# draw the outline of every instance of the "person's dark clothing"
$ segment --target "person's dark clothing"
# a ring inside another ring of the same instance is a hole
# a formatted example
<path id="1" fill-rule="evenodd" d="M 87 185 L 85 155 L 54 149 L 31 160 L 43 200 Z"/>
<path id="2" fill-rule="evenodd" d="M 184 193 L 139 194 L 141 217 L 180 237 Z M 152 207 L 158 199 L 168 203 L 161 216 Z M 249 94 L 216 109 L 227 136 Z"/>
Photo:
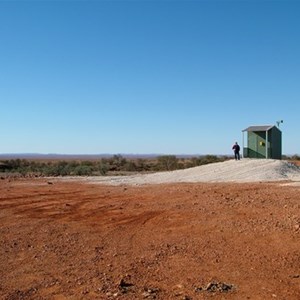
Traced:
<path id="1" fill-rule="evenodd" d="M 240 152 L 239 154 L 240 150 L 240 147 L 237 143 L 233 145 L 232 149 L 234 150 L 235 160 L 240 160 Z"/>

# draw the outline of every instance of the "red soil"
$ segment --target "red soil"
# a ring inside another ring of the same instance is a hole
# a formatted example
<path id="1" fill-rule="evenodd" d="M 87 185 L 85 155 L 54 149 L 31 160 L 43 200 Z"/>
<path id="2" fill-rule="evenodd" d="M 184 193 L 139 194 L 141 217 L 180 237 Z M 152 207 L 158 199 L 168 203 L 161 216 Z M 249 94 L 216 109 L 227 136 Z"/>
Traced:
<path id="1" fill-rule="evenodd" d="M 0 181 L 0 298 L 9 300 L 18 299 L 288 299 L 300 300 L 300 212 L 299 187 L 282 186 L 278 183 L 236 184 L 179 184 L 136 187 L 128 186 L 107 186 L 57 181 L 50 182 L 40 179 L 10 181 L 6 179 Z"/>

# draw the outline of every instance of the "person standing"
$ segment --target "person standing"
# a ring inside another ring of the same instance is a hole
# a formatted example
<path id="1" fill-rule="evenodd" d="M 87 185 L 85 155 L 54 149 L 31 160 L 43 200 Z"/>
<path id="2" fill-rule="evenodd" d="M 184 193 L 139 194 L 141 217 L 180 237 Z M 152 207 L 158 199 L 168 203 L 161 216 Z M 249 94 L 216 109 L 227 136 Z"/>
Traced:
<path id="1" fill-rule="evenodd" d="M 234 152 L 235 160 L 240 160 L 240 147 L 237 142 L 233 145 L 233 146 L 232 148 Z"/>

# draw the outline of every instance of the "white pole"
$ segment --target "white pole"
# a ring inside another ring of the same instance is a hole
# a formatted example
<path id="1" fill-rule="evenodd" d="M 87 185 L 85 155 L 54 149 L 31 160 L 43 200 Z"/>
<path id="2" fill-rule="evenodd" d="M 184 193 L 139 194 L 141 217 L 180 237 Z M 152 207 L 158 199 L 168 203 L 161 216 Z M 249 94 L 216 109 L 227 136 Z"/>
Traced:
<path id="1" fill-rule="evenodd" d="M 242 131 L 242 158 L 244 158 L 244 131 Z"/>
<path id="2" fill-rule="evenodd" d="M 268 131 L 266 131 L 266 157 L 268 160 Z"/>

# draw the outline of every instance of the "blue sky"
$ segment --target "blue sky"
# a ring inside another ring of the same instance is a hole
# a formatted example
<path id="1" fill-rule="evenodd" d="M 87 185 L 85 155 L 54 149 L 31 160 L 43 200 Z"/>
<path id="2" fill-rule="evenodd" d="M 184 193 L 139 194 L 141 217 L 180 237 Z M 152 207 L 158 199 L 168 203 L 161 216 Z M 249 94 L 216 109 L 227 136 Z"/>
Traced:
<path id="1" fill-rule="evenodd" d="M 1 138 L 0 153 L 56 153 L 73 154 L 126 153 L 143 154 L 147 153 L 174 154 L 231 154 L 231 146 L 236 141 L 242 144 L 242 130 L 251 125 L 275 125 L 277 120 L 283 119 L 284 123 L 279 126 L 283 133 L 283 154 L 300 153 L 299 123 L 300 103 L 300 2 L 294 1 L 87 1 L 67 1 L 0 1 L 0 134 Z"/>

